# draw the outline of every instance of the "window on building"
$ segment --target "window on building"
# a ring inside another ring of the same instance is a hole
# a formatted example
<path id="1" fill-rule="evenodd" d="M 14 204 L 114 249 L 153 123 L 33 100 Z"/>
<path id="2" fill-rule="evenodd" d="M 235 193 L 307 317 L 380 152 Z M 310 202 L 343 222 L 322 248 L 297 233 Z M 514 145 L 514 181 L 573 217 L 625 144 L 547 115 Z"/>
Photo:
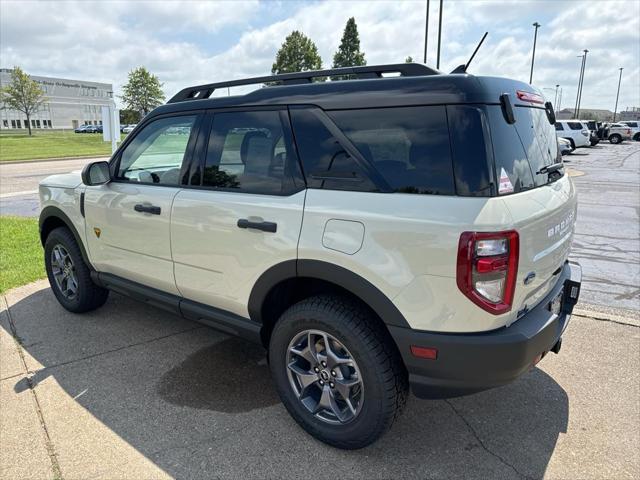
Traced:
<path id="1" fill-rule="evenodd" d="M 23 122 L 24 124 L 24 128 L 28 128 L 29 127 L 29 123 L 28 120 L 25 119 Z"/>
<path id="2" fill-rule="evenodd" d="M 8 128 L 8 120 L 3 120 L 3 126 L 6 128 Z"/>
<path id="3" fill-rule="evenodd" d="M 51 128 L 52 128 L 52 124 L 51 120 L 47 120 L 48 127 Z"/>
<path id="4" fill-rule="evenodd" d="M 39 119 L 35 121 L 36 125 L 36 128 L 41 128 L 41 123 Z"/>

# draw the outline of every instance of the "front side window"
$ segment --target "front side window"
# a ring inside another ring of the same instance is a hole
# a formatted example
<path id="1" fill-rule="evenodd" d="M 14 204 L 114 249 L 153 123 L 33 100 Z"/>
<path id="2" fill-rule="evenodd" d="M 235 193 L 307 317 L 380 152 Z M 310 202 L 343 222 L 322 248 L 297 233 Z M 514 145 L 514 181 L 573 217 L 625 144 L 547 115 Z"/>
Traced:
<path id="1" fill-rule="evenodd" d="M 293 152 L 288 131 L 283 127 L 282 112 L 275 110 L 265 111 L 214 113 L 203 177 L 203 186 L 244 191 L 248 193 L 269 194 L 282 194 L 290 183 L 290 170 L 297 160 Z"/>
<path id="2" fill-rule="evenodd" d="M 455 191 L 447 118 L 445 106 L 427 106 L 421 107 L 380 108 L 372 109 L 331 111 L 326 113 L 355 145 L 363 156 L 370 162 L 385 180 L 394 192 L 404 193 L 454 195 Z"/>
<path id="3" fill-rule="evenodd" d="M 180 184 L 180 172 L 189 140 L 197 118 L 195 115 L 159 119 L 150 123 L 144 127 L 126 147 L 122 153 L 118 167 L 116 178 L 126 181 L 174 186 Z"/>

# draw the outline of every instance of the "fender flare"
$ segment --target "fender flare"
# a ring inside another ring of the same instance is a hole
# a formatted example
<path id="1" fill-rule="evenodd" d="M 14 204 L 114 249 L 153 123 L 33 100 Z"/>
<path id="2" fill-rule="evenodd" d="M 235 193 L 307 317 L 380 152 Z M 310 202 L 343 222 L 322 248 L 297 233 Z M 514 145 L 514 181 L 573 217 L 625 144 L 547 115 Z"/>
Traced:
<path id="1" fill-rule="evenodd" d="M 350 270 L 332 263 L 316 260 L 300 259 L 302 260 L 290 260 L 274 265 L 263 273 L 255 283 L 249 298 L 248 309 L 251 319 L 262 324 L 263 320 L 261 312 L 263 303 L 272 289 L 280 282 L 294 278 L 309 278 L 321 280 L 340 286 L 364 302 L 378 314 L 385 324 L 406 328 L 411 328 L 402 314 L 389 298 L 375 286 L 364 278 Z"/>
<path id="2" fill-rule="evenodd" d="M 55 206 L 47 206 L 41 211 L 39 219 L 39 230 L 41 243 L 44 248 L 46 239 L 43 235 L 43 229 L 47 221 L 52 218 L 55 218 L 61 221 L 71 232 L 80 249 L 84 261 L 90 269 L 93 269 L 90 262 L 84 245 L 78 232 L 73 223 L 65 213 L 59 208 Z"/>

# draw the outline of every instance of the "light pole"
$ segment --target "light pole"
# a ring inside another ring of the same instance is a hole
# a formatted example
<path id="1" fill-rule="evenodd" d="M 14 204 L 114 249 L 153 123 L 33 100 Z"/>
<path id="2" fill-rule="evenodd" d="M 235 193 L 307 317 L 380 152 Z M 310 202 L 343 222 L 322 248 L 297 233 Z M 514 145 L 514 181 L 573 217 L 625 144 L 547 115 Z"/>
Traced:
<path id="1" fill-rule="evenodd" d="M 560 85 L 558 84 L 556 84 L 555 89 L 554 105 L 554 109 L 557 109 L 558 90 L 558 89 Z"/>
<path id="2" fill-rule="evenodd" d="M 430 4 L 430 0 L 426 0 L 426 9 L 425 30 L 424 52 L 423 63 L 426 64 L 427 62 L 427 54 L 428 38 L 429 16 Z"/>
<path id="3" fill-rule="evenodd" d="M 563 89 L 561 86 L 558 98 L 558 103 L 556 108 L 556 112 L 559 112 L 561 109 Z"/>
<path id="4" fill-rule="evenodd" d="M 577 89 L 575 105 L 574 110 L 574 118 L 577 118 L 578 103 L 579 101 L 580 92 L 582 81 L 582 77 L 584 65 L 584 55 L 585 54 L 577 56 L 577 57 L 582 59 L 580 69 L 579 76 L 579 80 Z"/>
<path id="5" fill-rule="evenodd" d="M 621 68 L 619 68 L 620 73 L 619 76 L 619 81 L 617 91 L 615 106 L 614 111 L 613 119 L 613 123 L 615 123 L 616 119 L 618 101 L 621 83 L 621 80 L 623 68 L 622 66 Z"/>
<path id="6" fill-rule="evenodd" d="M 534 39 L 532 56 L 531 63 L 530 78 L 529 83 L 532 84 L 533 72 L 534 66 L 535 54 L 537 39 L 537 33 L 538 29 L 541 25 L 537 22 L 535 22 L 532 24 L 535 28 L 534 33 Z"/>
<path id="7" fill-rule="evenodd" d="M 586 48 L 585 50 L 583 50 L 584 54 L 582 68 L 581 80 L 580 84 L 578 100 L 577 112 L 578 116 L 575 118 L 579 118 L 580 109 L 581 105 L 581 100 L 584 81 L 584 77 L 586 64 L 586 59 L 588 51 L 589 52 Z"/>
<path id="8" fill-rule="evenodd" d="M 441 40 L 442 21 L 443 11 L 443 0 L 440 0 L 439 13 L 439 23 L 438 36 L 437 57 L 437 69 L 441 68 L 440 67 L 440 62 Z"/>

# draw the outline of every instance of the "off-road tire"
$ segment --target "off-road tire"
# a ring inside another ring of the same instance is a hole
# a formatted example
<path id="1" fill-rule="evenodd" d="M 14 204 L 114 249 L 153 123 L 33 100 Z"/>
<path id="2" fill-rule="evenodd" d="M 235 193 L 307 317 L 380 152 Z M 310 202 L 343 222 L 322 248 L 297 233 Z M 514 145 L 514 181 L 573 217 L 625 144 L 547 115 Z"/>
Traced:
<path id="1" fill-rule="evenodd" d="M 609 140 L 611 144 L 618 144 L 622 142 L 622 138 L 621 135 L 617 134 L 613 134 L 609 136 Z"/>
<path id="2" fill-rule="evenodd" d="M 408 394 L 408 375 L 396 346 L 383 324 L 363 305 L 352 299 L 330 295 L 321 295 L 306 299 L 290 307 L 278 320 L 271 335 L 269 350 L 270 367 L 276 388 L 285 407 L 302 428 L 319 440 L 335 447 L 345 449 L 358 449 L 373 443 L 390 428 L 405 406 Z M 331 335 L 345 346 L 358 365 L 362 377 L 364 393 L 360 412 L 351 422 L 343 424 L 329 424 L 319 419 L 306 408 L 298 398 L 291 386 L 287 372 L 287 359 L 289 345 L 293 338 L 305 330 L 321 330 Z"/>
<path id="3" fill-rule="evenodd" d="M 60 304 L 67 310 L 74 313 L 81 313 L 97 309 L 105 303 L 108 297 L 109 291 L 97 285 L 92 281 L 89 268 L 84 261 L 81 251 L 73 235 L 67 227 L 60 227 L 51 231 L 46 239 L 44 249 L 46 272 L 53 292 Z M 68 253 L 72 260 L 77 281 L 77 293 L 73 299 L 68 299 L 58 286 L 55 280 L 52 267 L 52 251 L 57 245 L 61 245 Z"/>

